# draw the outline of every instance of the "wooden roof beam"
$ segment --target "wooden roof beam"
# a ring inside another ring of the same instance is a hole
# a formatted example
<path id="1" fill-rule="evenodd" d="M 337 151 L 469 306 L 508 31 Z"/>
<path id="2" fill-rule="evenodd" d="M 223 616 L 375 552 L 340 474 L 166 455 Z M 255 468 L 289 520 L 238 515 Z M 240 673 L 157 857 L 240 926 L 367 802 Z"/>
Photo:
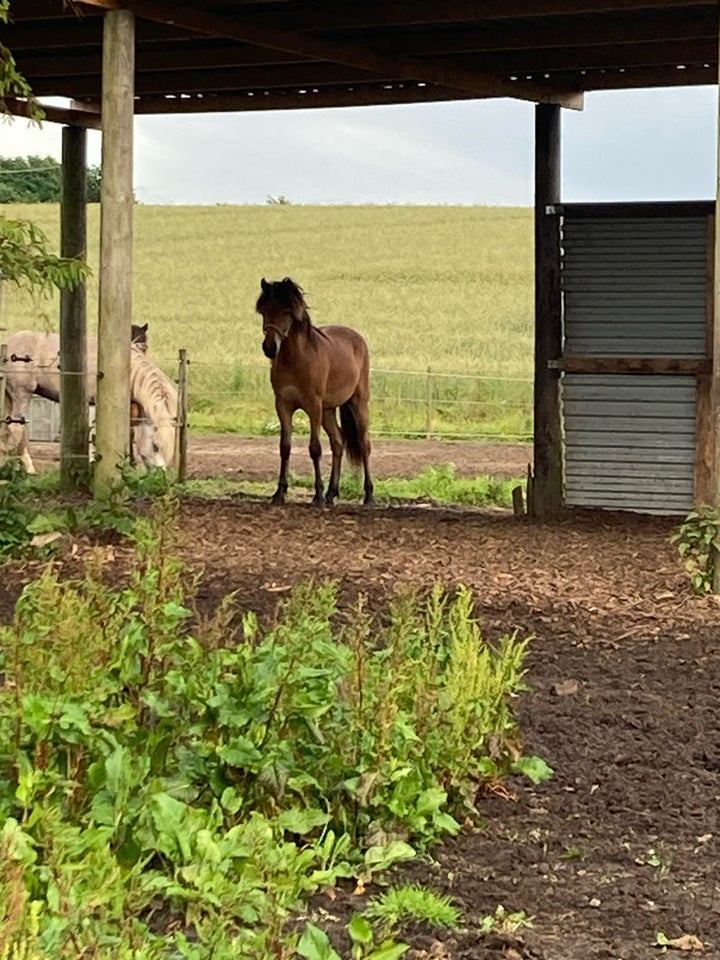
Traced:
<path id="1" fill-rule="evenodd" d="M 443 54 L 533 50 L 564 47 L 586 47 L 590 49 L 600 45 L 630 45 L 638 43 L 673 42 L 680 44 L 697 40 L 717 40 L 718 22 L 716 9 L 709 9 L 691 18 L 682 18 L 673 12 L 663 16 L 635 18 L 629 22 L 614 19 L 597 21 L 591 25 L 569 21 L 565 23 L 499 25 L 495 27 L 472 24 L 460 30 L 445 28 L 413 33 L 402 38 L 389 35 L 378 37 L 376 43 L 379 49 L 383 50 L 384 44 L 401 54 L 408 52 L 420 57 Z"/>
<path id="2" fill-rule="evenodd" d="M 296 9 L 292 4 L 287 11 L 267 13 L 257 12 L 256 21 L 265 25 L 281 25 L 288 29 L 299 28 L 325 30 L 400 26 L 446 23 L 450 24 L 525 18 L 557 17 L 588 14 L 625 13 L 647 10 L 683 9 L 688 6 L 687 0 L 568 0 L 460 0 L 394 0 L 390 3 L 355 6 L 334 1 L 329 3 L 315 3 Z M 691 5 L 716 10 L 716 0 L 697 0 Z"/>
<path id="3" fill-rule="evenodd" d="M 46 121 L 82 127 L 89 129 L 101 129 L 101 119 L 99 105 L 81 103 L 73 100 L 68 106 L 56 106 L 37 101 L 37 105 L 42 109 Z M 14 98 L 6 98 L 1 101 L 5 111 L 13 116 L 30 118 L 30 106 L 27 101 Z"/>
<path id="4" fill-rule="evenodd" d="M 552 102 L 575 109 L 582 109 L 582 95 L 574 91 L 553 91 L 547 84 L 516 81 L 483 73 L 459 70 L 450 65 L 430 59 L 420 60 L 415 57 L 389 55 L 359 44 L 264 27 L 251 20 L 232 18 L 161 0 L 82 0 L 83 5 L 110 10 L 131 9 L 137 17 L 168 23 L 211 36 L 230 38 L 264 47 L 300 54 L 315 59 L 332 61 L 365 70 L 372 74 L 426 82 L 471 93 L 479 97 L 513 97 L 534 102 Z"/>
<path id="5" fill-rule="evenodd" d="M 304 108 L 385 105 L 412 103 L 452 101 L 474 99 L 473 95 L 429 85 L 421 87 L 411 83 L 388 85 L 357 85 L 343 89 L 331 88 L 257 91 L 238 94 L 228 94 L 191 97 L 141 97 L 136 100 L 135 111 L 137 115 L 184 114 L 215 112 L 245 112 Z"/>

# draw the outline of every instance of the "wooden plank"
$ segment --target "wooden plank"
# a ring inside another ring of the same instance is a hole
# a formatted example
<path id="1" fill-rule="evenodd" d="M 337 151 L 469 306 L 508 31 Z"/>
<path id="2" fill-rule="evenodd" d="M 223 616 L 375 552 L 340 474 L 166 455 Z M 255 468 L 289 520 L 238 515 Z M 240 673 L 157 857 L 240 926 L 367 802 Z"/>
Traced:
<path id="1" fill-rule="evenodd" d="M 711 361 L 706 358 L 684 357 L 617 357 L 613 356 L 595 357 L 566 356 L 557 364 L 565 373 L 580 374 L 657 374 L 699 375 L 710 373 Z"/>
<path id="2" fill-rule="evenodd" d="M 555 210 L 567 219 L 598 218 L 645 219 L 655 217 L 671 217 L 692 218 L 712 215 L 714 205 L 712 201 L 643 201 L 637 202 L 558 203 Z"/>
<path id="3" fill-rule="evenodd" d="M 345 89 L 304 87 L 299 90 L 246 91 L 242 93 L 171 98 L 154 96 L 144 96 L 136 98 L 135 111 L 136 115 L 183 114 L 218 112 L 246 112 L 326 107 L 357 106 L 428 102 L 443 102 L 476 99 L 475 95 L 429 84 L 422 86 L 409 82 L 389 85 L 357 84 Z"/>
<path id="4" fill-rule="evenodd" d="M 534 447 L 532 510 L 536 517 L 556 516 L 562 505 L 563 476 L 562 469 L 562 432 L 559 371 L 555 365 L 562 355 L 562 310 L 559 218 L 548 212 L 548 207 L 560 200 L 560 149 L 561 129 L 559 108 L 552 105 L 537 105 L 535 121 L 535 298 Z"/>
<path id="5" fill-rule="evenodd" d="M 382 76 L 428 82 L 471 92 L 479 96 L 513 97 L 538 102 L 551 102 L 575 109 L 583 109 L 583 96 L 572 90 L 551 89 L 545 81 L 531 82 L 516 80 L 458 67 L 443 60 L 385 53 L 358 42 L 305 34 L 276 27 L 265 27 L 249 18 L 223 16 L 193 7 L 156 0 L 81 0 L 82 5 L 109 10 L 129 9 L 144 19 L 166 22 L 207 35 L 234 39 L 273 49 L 296 53 L 315 59 L 347 64 Z"/>
<path id="6" fill-rule="evenodd" d="M 37 101 L 47 121 L 56 122 L 89 129 L 101 129 L 101 121 L 99 108 L 83 104 L 75 103 L 67 107 L 61 107 Z M 27 118 L 30 114 L 30 108 L 27 101 L 10 98 L 6 98 L 3 102 L 4 106 L 11 115 Z"/>
<path id="7" fill-rule="evenodd" d="M 687 7 L 687 0 L 567 0 L 498 0 L 393 0 L 392 4 L 340 4 L 333 2 L 318 2 L 302 6 L 302 16 L 307 28 L 328 29 L 386 26 L 432 24 L 440 22 L 457 23 L 473 20 L 513 19 L 525 17 L 549 17 L 616 12 L 626 14 L 634 11 L 682 8 Z M 69 11 L 59 6 L 56 11 L 49 7 L 47 0 L 23 0 L 13 7 L 13 20 L 20 22 L 67 16 Z M 294 4 L 290 4 L 291 10 L 281 12 L 288 27 L 297 27 L 300 13 L 293 11 Z M 693 8 L 714 8 L 717 0 L 694 0 Z M 274 7 L 274 0 L 263 0 Z"/>
<path id="8" fill-rule="evenodd" d="M 60 452 L 60 475 L 61 489 L 68 491 L 86 490 L 89 484 L 88 447 L 89 443 L 88 402 L 86 381 L 87 353 L 87 323 L 86 286 L 84 283 L 72 290 L 62 290 L 60 297 Z M 61 254 L 65 257 L 85 259 L 87 255 L 87 210 L 86 205 L 87 159 L 87 134 L 84 128 L 69 125 L 62 130 Z"/>
<path id="9" fill-rule="evenodd" d="M 120 465 L 128 459 L 130 447 L 130 348 L 132 313 L 132 250 L 134 205 L 133 184 L 133 126 L 134 14 L 126 9 L 106 13 L 104 28 L 102 113 L 104 120 L 102 147 L 102 170 L 98 351 L 98 381 L 96 415 L 96 460 L 94 479 L 94 495 L 100 497 L 106 495 L 118 478 Z"/>

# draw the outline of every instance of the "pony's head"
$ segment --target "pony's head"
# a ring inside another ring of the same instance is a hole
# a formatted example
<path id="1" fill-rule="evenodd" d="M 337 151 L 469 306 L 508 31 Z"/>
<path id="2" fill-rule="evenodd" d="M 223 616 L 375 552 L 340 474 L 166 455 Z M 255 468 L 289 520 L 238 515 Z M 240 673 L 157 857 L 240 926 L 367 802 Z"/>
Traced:
<path id="1" fill-rule="evenodd" d="M 135 464 L 149 470 L 156 467 L 166 469 L 168 465 L 162 454 L 159 439 L 157 426 L 144 411 L 141 405 L 134 401 L 131 404 L 131 443 L 132 459 Z"/>
<path id="2" fill-rule="evenodd" d="M 294 326 L 309 323 L 309 317 L 302 289 L 289 277 L 279 281 L 271 281 L 261 280 L 261 293 L 256 304 L 256 311 L 263 317 L 263 331 L 264 337 L 262 347 L 264 353 L 270 360 L 275 358 L 283 342 L 288 336 Z"/>
<path id="3" fill-rule="evenodd" d="M 131 330 L 131 345 L 145 352 L 146 352 L 148 348 L 147 335 L 148 325 L 146 322 L 143 326 L 132 324 Z"/>

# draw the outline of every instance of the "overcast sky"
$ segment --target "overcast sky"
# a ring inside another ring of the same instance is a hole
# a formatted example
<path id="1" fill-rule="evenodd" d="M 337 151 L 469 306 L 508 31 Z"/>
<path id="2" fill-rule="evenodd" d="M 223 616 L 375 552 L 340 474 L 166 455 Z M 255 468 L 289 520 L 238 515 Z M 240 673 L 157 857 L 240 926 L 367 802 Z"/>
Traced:
<path id="1" fill-rule="evenodd" d="M 508 99 L 441 104 L 164 117 L 138 117 L 135 122 L 135 189 L 139 201 L 151 204 L 265 203 L 267 197 L 283 195 L 295 203 L 477 204 L 528 205 L 532 202 L 533 138 L 533 106 Z M 717 87 L 704 87 L 588 94 L 584 111 L 563 111 L 563 200 L 570 201 L 709 199 L 715 196 L 716 164 Z M 40 132 L 19 120 L 0 126 L 0 156 L 50 155 L 60 158 L 60 125 L 46 123 Z M 100 163 L 100 133 L 89 131 L 89 163 Z"/>

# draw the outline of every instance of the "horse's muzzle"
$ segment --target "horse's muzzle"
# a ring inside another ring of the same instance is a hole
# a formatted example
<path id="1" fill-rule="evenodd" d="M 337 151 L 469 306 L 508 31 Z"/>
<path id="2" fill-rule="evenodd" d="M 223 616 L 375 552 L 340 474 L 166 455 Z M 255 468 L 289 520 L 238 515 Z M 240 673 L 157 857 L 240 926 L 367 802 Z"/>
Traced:
<path id="1" fill-rule="evenodd" d="M 264 339 L 262 346 L 263 352 L 267 358 L 273 360 L 277 356 L 278 346 L 276 339 L 273 337 Z"/>

